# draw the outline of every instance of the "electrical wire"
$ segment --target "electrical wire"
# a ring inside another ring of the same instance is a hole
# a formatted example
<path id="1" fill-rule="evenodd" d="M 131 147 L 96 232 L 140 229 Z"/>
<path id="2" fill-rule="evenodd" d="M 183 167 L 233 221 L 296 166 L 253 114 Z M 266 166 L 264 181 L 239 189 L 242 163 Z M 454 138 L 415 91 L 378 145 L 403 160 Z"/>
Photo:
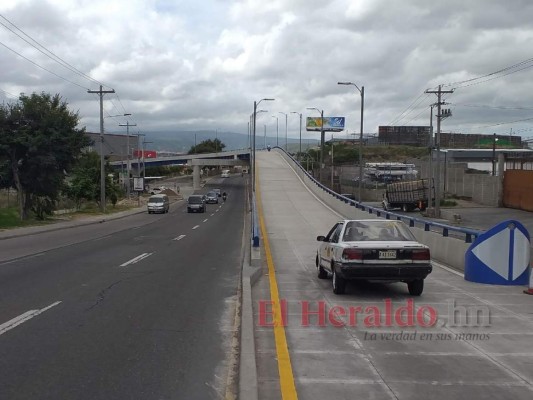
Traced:
<path id="1" fill-rule="evenodd" d="M 467 107 L 480 108 L 499 109 L 506 110 L 524 110 L 529 111 L 533 110 L 533 106 L 532 108 L 522 107 L 513 107 L 499 106 L 479 105 L 466 104 L 454 103 L 449 103 L 455 106 Z"/>
<path id="2" fill-rule="evenodd" d="M 0 91 L 4 93 L 10 97 L 17 98 L 19 97 L 5 90 L 1 89 L 0 90 Z"/>
<path id="3" fill-rule="evenodd" d="M 389 126 L 393 126 L 398 123 L 408 115 L 417 107 L 419 103 L 427 99 L 427 98 L 429 94 L 422 92 L 419 96 L 412 101 L 407 108 L 403 111 L 389 123 Z M 426 95 L 422 100 L 421 97 L 425 94 Z"/>
<path id="4" fill-rule="evenodd" d="M 13 29 L 1 21 L 0 20 L 0 24 L 5 28 L 14 34 L 22 40 L 34 48 L 47 57 L 56 62 L 65 68 L 74 73 L 93 83 L 96 83 L 107 87 L 107 86 L 86 74 L 76 68 L 61 58 L 41 44 L 36 40 L 25 32 L 12 22 L 0 13 L 0 18 L 1 18 L 23 34 L 22 35 L 17 32 Z M 21 36 L 24 35 L 25 37 Z"/>
<path id="5" fill-rule="evenodd" d="M 453 82 L 441 85 L 443 87 L 448 87 L 452 86 L 457 89 L 459 88 L 463 88 L 487 82 L 492 80 L 501 78 L 508 75 L 516 73 L 529 68 L 533 68 L 533 58 L 530 58 L 515 64 L 487 74 L 477 77 L 461 81 Z M 493 77 L 489 79 L 485 79 L 485 78 Z M 519 67 L 523 68 L 515 69 Z M 499 74 L 503 75 L 495 76 Z M 475 81 L 482 80 L 479 82 Z M 505 72 L 508 73 L 501 74 Z"/>
<path id="6" fill-rule="evenodd" d="M 60 75 L 40 65 L 19 53 L 2 42 L 0 42 L 0 45 L 11 51 L 17 55 L 22 58 L 45 71 L 63 80 L 81 88 L 85 90 L 89 90 L 89 89 Z"/>

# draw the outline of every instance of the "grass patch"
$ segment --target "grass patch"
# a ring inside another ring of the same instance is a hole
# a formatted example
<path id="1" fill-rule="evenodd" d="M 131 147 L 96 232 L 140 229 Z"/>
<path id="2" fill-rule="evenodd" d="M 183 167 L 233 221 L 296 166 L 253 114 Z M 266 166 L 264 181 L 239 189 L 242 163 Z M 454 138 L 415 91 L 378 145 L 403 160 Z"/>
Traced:
<path id="1" fill-rule="evenodd" d="M 0 208 L 0 229 L 8 229 L 20 227 L 35 226 L 47 225 L 66 220 L 80 218 L 84 216 L 91 216 L 102 215 L 102 214 L 99 208 L 96 204 L 87 204 L 83 209 L 72 213 L 68 213 L 60 215 L 49 216 L 44 221 L 38 220 L 30 216 L 30 218 L 24 221 L 21 221 L 19 216 L 17 207 L 10 207 Z M 134 207 L 126 205 L 117 205 L 114 207 L 108 204 L 105 215 L 108 215 L 132 209 Z"/>
<path id="2" fill-rule="evenodd" d="M 0 229 L 8 229 L 12 228 L 30 226 L 41 225 L 45 225 L 53 222 L 49 220 L 41 221 L 31 218 L 25 221 L 21 221 L 16 207 L 10 207 L 8 208 L 0 208 Z"/>
<path id="3" fill-rule="evenodd" d="M 440 205 L 443 206 L 448 207 L 452 207 L 457 206 L 458 203 L 455 200 L 443 199 L 440 201 Z"/>

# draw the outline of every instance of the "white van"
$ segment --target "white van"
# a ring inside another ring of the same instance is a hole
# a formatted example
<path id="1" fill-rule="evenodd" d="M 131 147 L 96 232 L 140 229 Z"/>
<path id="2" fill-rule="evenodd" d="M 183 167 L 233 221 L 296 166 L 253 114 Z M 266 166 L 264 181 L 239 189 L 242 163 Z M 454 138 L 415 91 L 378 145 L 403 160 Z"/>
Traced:
<path id="1" fill-rule="evenodd" d="M 222 170 L 221 177 L 224 178 L 229 178 L 230 174 L 230 170 Z"/>
<path id="2" fill-rule="evenodd" d="M 148 199 L 147 208 L 149 214 L 154 213 L 169 213 L 169 199 L 167 195 L 163 194 L 157 194 L 152 196 Z"/>

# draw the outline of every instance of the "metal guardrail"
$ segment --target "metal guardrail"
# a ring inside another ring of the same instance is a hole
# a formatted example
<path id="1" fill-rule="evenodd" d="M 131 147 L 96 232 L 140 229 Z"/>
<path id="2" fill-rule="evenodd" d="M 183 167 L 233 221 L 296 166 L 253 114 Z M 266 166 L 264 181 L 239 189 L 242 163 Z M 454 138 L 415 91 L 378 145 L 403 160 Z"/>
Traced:
<path id="1" fill-rule="evenodd" d="M 252 221 L 251 228 L 252 246 L 255 247 L 259 247 L 259 223 L 257 209 L 255 194 L 254 192 L 252 195 Z"/>
<path id="2" fill-rule="evenodd" d="M 441 233 L 443 237 L 448 237 L 451 231 L 464 236 L 465 243 L 472 243 L 474 239 L 484 232 L 479 230 L 468 228 L 463 228 L 432 221 L 423 218 L 411 217 L 384 210 L 380 208 L 369 206 L 341 195 L 325 186 L 319 182 L 303 168 L 303 167 L 292 155 L 288 153 L 282 148 L 278 146 L 273 147 L 282 151 L 295 162 L 298 167 L 306 174 L 309 179 L 319 187 L 334 197 L 363 211 L 366 211 L 370 214 L 374 214 L 378 217 L 381 217 L 387 219 L 394 219 L 406 222 L 408 222 L 410 227 L 414 227 L 416 224 L 423 225 L 425 231 L 429 231 L 435 228 Z"/>

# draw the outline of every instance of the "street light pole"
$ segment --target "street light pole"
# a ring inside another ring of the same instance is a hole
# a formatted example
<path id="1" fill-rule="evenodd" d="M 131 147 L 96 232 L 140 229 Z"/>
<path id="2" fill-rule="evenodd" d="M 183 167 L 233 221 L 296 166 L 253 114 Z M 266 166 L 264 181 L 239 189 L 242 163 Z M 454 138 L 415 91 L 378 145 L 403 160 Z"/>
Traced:
<path id="1" fill-rule="evenodd" d="M 299 115 L 299 121 L 300 123 L 299 128 L 300 128 L 299 135 L 300 133 L 299 140 L 299 153 L 301 156 L 302 150 L 301 146 L 302 144 L 302 114 L 297 112 L 290 112 Z"/>
<path id="2" fill-rule="evenodd" d="M 126 126 L 127 128 L 127 136 L 126 140 L 127 154 L 127 166 L 126 170 L 127 180 L 126 184 L 127 188 L 127 197 L 129 200 L 131 191 L 130 182 L 130 167 L 129 146 L 129 127 L 132 126 L 137 126 L 137 124 L 130 124 L 128 120 L 126 124 L 119 124 L 119 126 Z"/>
<path id="3" fill-rule="evenodd" d="M 272 116 L 272 118 L 276 118 L 277 122 L 276 129 L 276 146 L 279 146 L 279 118 L 276 116 Z"/>
<path id="4" fill-rule="evenodd" d="M 285 151 L 288 152 L 288 129 L 287 125 L 288 121 L 288 114 L 283 112 L 278 112 L 281 114 L 285 115 L 286 123 L 286 136 L 285 147 Z"/>
<path id="5" fill-rule="evenodd" d="M 267 146 L 266 143 L 266 124 L 264 124 L 264 148 L 265 150 Z"/>
<path id="6" fill-rule="evenodd" d="M 350 85 L 355 87 L 359 91 L 361 98 L 361 108 L 360 127 L 359 150 L 359 173 L 358 196 L 358 201 L 361 202 L 362 200 L 362 192 L 361 190 L 363 178 L 363 160 L 362 156 L 363 148 L 363 133 L 364 111 L 364 86 L 361 86 L 361 90 L 355 83 L 349 82 L 338 82 L 338 85 Z"/>
<path id="7" fill-rule="evenodd" d="M 263 98 L 258 102 L 254 101 L 253 124 L 253 129 L 252 156 L 252 160 L 253 160 L 251 165 L 252 167 L 252 192 L 256 193 L 255 192 L 256 169 L 256 164 L 255 166 L 256 161 L 255 157 L 256 147 L 256 123 L 257 105 L 258 105 L 263 101 L 273 101 L 276 99 L 270 98 Z"/>
<path id="8" fill-rule="evenodd" d="M 315 110 L 319 112 L 321 116 L 321 144 L 320 155 L 319 176 L 319 180 L 321 184 L 322 182 L 322 175 L 323 163 L 324 163 L 323 159 L 325 140 L 324 133 L 325 135 L 324 128 L 324 111 L 317 108 L 306 108 L 310 110 Z"/>

